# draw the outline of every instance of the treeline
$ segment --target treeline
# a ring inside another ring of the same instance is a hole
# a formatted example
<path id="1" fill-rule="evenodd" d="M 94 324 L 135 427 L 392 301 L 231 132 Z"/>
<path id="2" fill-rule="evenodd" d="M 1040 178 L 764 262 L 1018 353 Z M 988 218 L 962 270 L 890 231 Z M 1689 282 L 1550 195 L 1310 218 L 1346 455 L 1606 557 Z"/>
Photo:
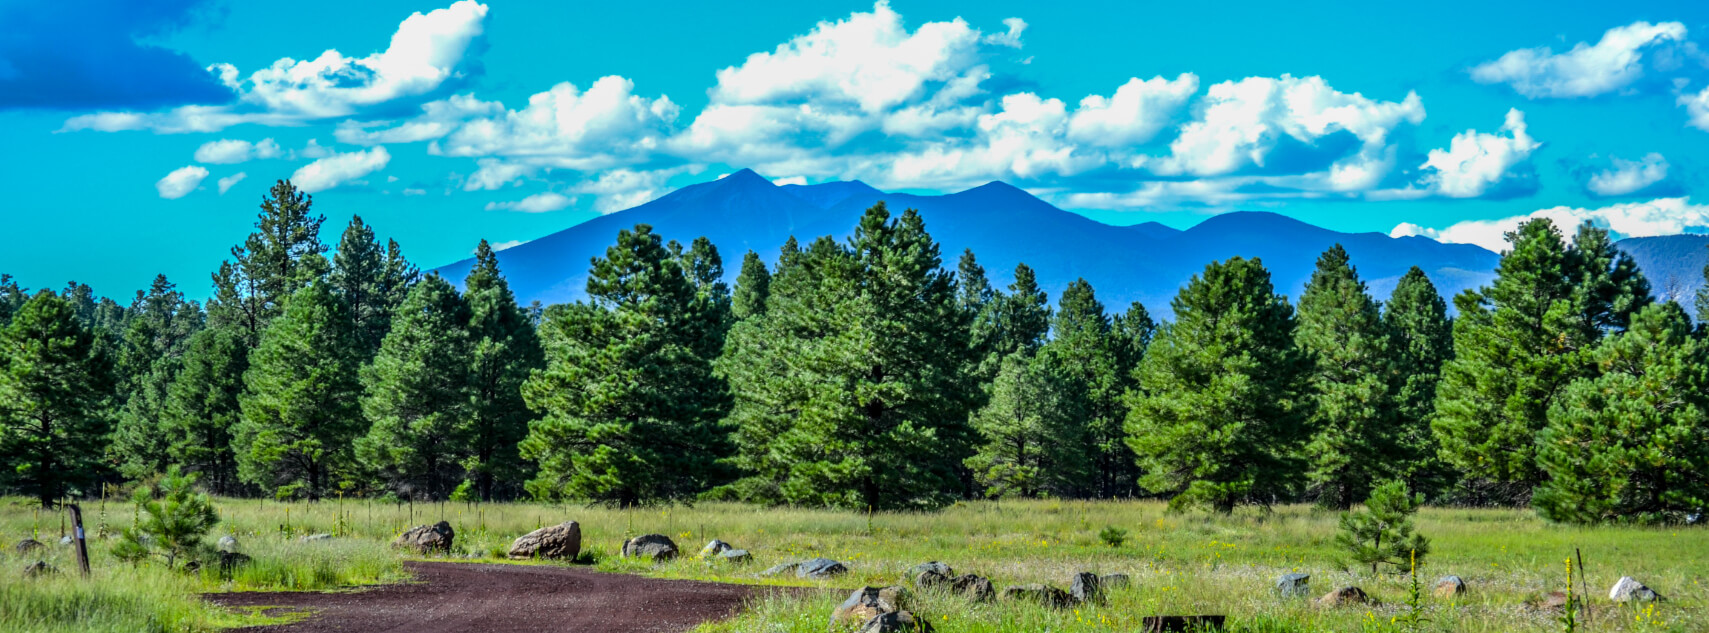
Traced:
<path id="1" fill-rule="evenodd" d="M 1603 231 L 1586 225 L 1569 241 L 1546 219 L 1520 226 L 1491 286 L 1456 297 L 1456 319 L 1425 274 L 1414 267 L 1384 303 L 1373 297 L 1339 245 L 1324 253 L 1296 306 L 1276 291 L 1261 261 L 1237 258 L 1210 264 L 1172 300 L 1173 321 L 1157 323 L 1140 303 L 1107 309 L 1084 279 L 1070 284 L 1054 306 L 1023 263 L 1008 288 L 994 288 L 971 251 L 950 271 L 918 214 L 872 207 L 848 240 L 789 241 L 771 266 L 749 251 L 731 289 L 718 250 L 703 237 L 685 246 L 638 224 L 591 264 L 584 302 L 542 308 L 518 306 L 484 241 L 462 289 L 410 265 L 395 242 L 381 246 L 359 218 L 350 223 L 330 261 L 309 198 L 282 181 L 266 197 L 254 232 L 213 275 L 214 293 L 205 306 L 187 300 L 163 277 L 125 308 L 78 285 L 29 295 L 12 283 L 0 289 L 0 455 L 5 485 L 43 500 L 90 493 L 101 483 L 145 479 L 175 464 L 223 494 L 317 499 L 336 494 L 431 499 L 569 499 L 625 506 L 706 499 L 879 510 L 928 509 L 975 496 L 1156 497 L 1227 512 L 1241 505 L 1304 501 L 1345 509 L 1390 480 L 1444 503 L 1531 503 L 1549 519 L 1677 521 L 1709 502 L 1709 342 L 1676 303 L 1654 301 L 1644 277 Z"/>

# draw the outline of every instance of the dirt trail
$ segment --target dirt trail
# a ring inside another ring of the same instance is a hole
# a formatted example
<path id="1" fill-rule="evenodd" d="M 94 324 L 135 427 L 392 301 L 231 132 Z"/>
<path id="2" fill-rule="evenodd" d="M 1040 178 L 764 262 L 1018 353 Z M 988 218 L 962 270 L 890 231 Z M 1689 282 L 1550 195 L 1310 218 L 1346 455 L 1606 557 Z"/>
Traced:
<path id="1" fill-rule="evenodd" d="M 367 633 L 496 633 L 550 631 L 602 633 L 684 632 L 703 622 L 731 616 L 749 598 L 774 590 L 762 587 L 677 580 L 664 580 L 562 567 L 485 564 L 406 562 L 416 582 L 342 593 L 289 592 L 208 594 L 206 598 L 217 604 L 237 607 L 266 606 L 313 610 L 314 615 L 296 624 L 243 630 L 264 633 L 362 632 Z"/>

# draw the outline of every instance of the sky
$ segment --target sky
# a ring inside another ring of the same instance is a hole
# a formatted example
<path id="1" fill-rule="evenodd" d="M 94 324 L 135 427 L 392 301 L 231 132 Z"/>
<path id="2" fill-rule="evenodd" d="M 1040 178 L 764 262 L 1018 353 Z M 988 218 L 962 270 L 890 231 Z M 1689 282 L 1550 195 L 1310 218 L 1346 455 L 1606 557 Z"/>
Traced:
<path id="1" fill-rule="evenodd" d="M 945 194 L 1000 179 L 1067 209 L 1113 225 L 1156 221 L 1182 228 L 1227 210 L 1268 210 L 1336 230 L 1415 235 L 1500 249 L 1503 233 L 1528 216 L 1550 217 L 1565 228 L 1589 220 L 1621 237 L 1709 232 L 1709 192 L 1700 168 L 1709 163 L 1709 2 L 1677 2 L 1186 3 L 852 2 L 639 3 L 158 0 L 0 0 L 0 269 L 30 287 L 58 287 L 73 279 L 122 298 L 163 272 L 192 297 L 206 297 L 209 273 L 250 230 L 266 188 L 284 177 L 312 193 L 330 244 L 355 213 L 425 268 L 466 258 L 480 238 L 511 246 L 745 167 L 785 184 L 858 179 L 888 191 Z"/>

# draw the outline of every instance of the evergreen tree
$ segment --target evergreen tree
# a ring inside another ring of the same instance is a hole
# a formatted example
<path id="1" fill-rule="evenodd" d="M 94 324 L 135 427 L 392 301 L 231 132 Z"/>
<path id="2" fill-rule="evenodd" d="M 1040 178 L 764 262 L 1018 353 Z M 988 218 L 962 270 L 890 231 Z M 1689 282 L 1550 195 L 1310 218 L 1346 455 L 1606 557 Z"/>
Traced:
<path id="1" fill-rule="evenodd" d="M 972 249 L 966 249 L 960 257 L 957 270 L 958 293 L 956 301 L 959 308 L 970 321 L 969 332 L 970 364 L 966 371 L 969 379 L 981 386 L 987 392 L 1001 367 L 1003 356 L 996 353 L 997 346 L 999 307 L 1007 300 L 1006 296 L 991 286 L 985 270 L 977 261 Z"/>
<path id="2" fill-rule="evenodd" d="M 1117 360 L 1118 374 L 1130 390 L 1134 386 L 1131 373 L 1138 365 L 1157 330 L 1157 325 L 1143 304 L 1137 301 L 1131 303 L 1125 314 L 1116 315 L 1112 320 L 1111 333 L 1115 340 L 1112 347 Z"/>
<path id="3" fill-rule="evenodd" d="M 895 220 L 881 203 L 866 211 L 846 248 L 826 236 L 778 267 L 765 316 L 743 322 L 734 331 L 720 366 L 738 399 L 729 421 L 737 427 L 738 464 L 752 475 L 726 491 L 753 500 L 864 509 L 934 508 L 948 503 L 964 484 L 963 460 L 971 454 L 975 438 L 966 421 L 979 398 L 977 386 L 962 377 L 971 360 L 967 314 L 957 303 L 955 277 L 941 268 L 939 253 L 917 212 L 907 211 Z"/>
<path id="4" fill-rule="evenodd" d="M 387 485 L 403 496 L 445 500 L 463 478 L 462 462 L 470 455 L 473 438 L 472 367 L 469 362 L 473 349 L 469 328 L 472 311 L 450 283 L 433 273 L 413 288 L 400 308 L 376 357 L 361 371 L 364 393 L 361 407 L 373 426 L 355 443 L 355 454 L 362 463 L 385 478 Z"/>
<path id="5" fill-rule="evenodd" d="M 990 354 L 997 359 L 1019 351 L 1034 352 L 1044 343 L 1051 325 L 1051 313 L 1047 294 L 1037 284 L 1035 272 L 1023 263 L 1017 265 L 1014 275 L 1015 279 L 1008 289 L 1008 293 L 996 299 Z"/>
<path id="6" fill-rule="evenodd" d="M 1091 466 L 1088 479 L 1078 482 L 1077 493 L 1105 498 L 1132 493 L 1133 483 L 1138 477 L 1131 451 L 1125 444 L 1126 435 L 1123 427 L 1127 411 L 1123 398 L 1128 386 L 1116 347 L 1121 343 L 1112 334 L 1112 324 L 1090 283 L 1082 278 L 1072 282 L 1064 291 L 1052 324 L 1053 338 L 1045 347 L 1064 360 L 1063 364 L 1074 376 L 1075 398 L 1080 403 L 1083 444 L 1073 447 Z"/>
<path id="7" fill-rule="evenodd" d="M 10 274 L 0 274 L 0 327 L 4 327 L 10 322 L 12 315 L 16 313 L 29 298 L 27 293 Z"/>
<path id="8" fill-rule="evenodd" d="M 198 473 L 203 483 L 216 493 L 230 495 L 242 492 L 234 449 L 232 431 L 241 416 L 240 397 L 244 390 L 243 378 L 249 366 L 247 334 L 238 326 L 217 326 L 203 329 L 192 336 L 181 362 L 182 367 L 168 388 L 165 406 L 161 410 L 160 424 L 169 444 L 168 454 L 189 473 Z"/>
<path id="9" fill-rule="evenodd" d="M 139 486 L 132 497 L 138 516 L 136 524 L 123 530 L 119 541 L 113 548 L 114 556 L 123 560 L 138 561 L 157 556 L 163 559 L 168 569 L 176 569 L 180 560 L 187 562 L 201 550 L 205 536 L 221 520 L 208 495 L 193 491 L 198 478 L 195 474 L 182 474 L 175 464 L 167 470 L 157 484 Z"/>
<path id="10" fill-rule="evenodd" d="M 1452 324 L 1446 313 L 1446 303 L 1425 272 L 1414 265 L 1398 282 L 1384 311 L 1384 322 L 1394 339 L 1392 343 L 1397 372 L 1395 398 L 1396 437 L 1400 469 L 1397 476 L 1408 483 L 1409 489 L 1427 493 L 1448 484 L 1451 471 L 1438 456 L 1439 448 L 1430 426 L 1443 365 L 1453 357 Z"/>
<path id="11" fill-rule="evenodd" d="M 1081 494 L 1092 475 L 1087 458 L 1085 431 L 1080 422 L 1087 415 L 1084 388 L 1070 370 L 1069 362 L 1048 350 L 1033 356 L 1017 351 L 1004 359 L 992 388 L 989 404 L 974 414 L 972 423 L 984 441 L 975 454 L 964 461 L 990 497 L 1034 497 L 1046 494 L 1069 496 Z"/>
<path id="12" fill-rule="evenodd" d="M 250 357 L 250 366 L 244 375 L 246 390 L 240 398 L 242 418 L 232 431 L 240 477 L 278 498 L 304 497 L 315 501 L 331 490 L 349 462 L 352 442 L 366 427 L 359 409 L 361 390 L 357 377 L 360 360 L 352 322 L 345 307 L 324 281 L 315 281 L 297 291 L 286 303 L 285 311 L 268 326 Z"/>
<path id="13" fill-rule="evenodd" d="M 78 321 L 72 303 L 46 290 L 23 304 L 0 335 L 0 467 L 0 479 L 12 488 L 37 499 L 43 508 L 51 508 L 59 497 L 76 492 L 91 481 L 100 458 L 109 422 L 106 417 L 116 388 L 111 357 L 97 344 L 96 335 Z"/>
<path id="14" fill-rule="evenodd" d="M 1140 484 L 1154 492 L 1171 495 L 1171 508 L 1205 504 L 1225 514 L 1241 503 L 1267 504 L 1294 492 L 1303 469 L 1297 456 L 1310 413 L 1307 377 L 1311 360 L 1294 345 L 1294 318 L 1286 299 L 1274 292 L 1269 274 L 1257 259 L 1236 258 L 1208 265 L 1202 275 L 1195 275 L 1171 303 L 1177 320 L 1159 329 L 1137 371 L 1140 385 L 1127 421 L 1128 442 L 1146 473 Z"/>
<path id="15" fill-rule="evenodd" d="M 587 286 L 589 302 L 548 308 L 543 328 L 548 365 L 525 382 L 522 392 L 530 407 L 545 416 L 533 422 L 522 447 L 524 457 L 539 461 L 540 473 L 528 486 L 537 497 L 566 497 L 600 501 L 624 507 L 691 498 L 718 480 L 716 460 L 724 450 L 718 422 L 728 408 L 728 389 L 711 373 L 711 357 L 723 342 L 709 340 L 723 323 L 723 313 L 698 285 L 711 278 L 707 270 L 684 270 L 683 259 L 672 256 L 648 224 L 619 232 L 617 244 L 593 262 Z"/>
<path id="16" fill-rule="evenodd" d="M 1437 414 L 1432 424 L 1445 460 L 1471 478 L 1514 484 L 1526 492 L 1544 479 L 1536 457 L 1536 437 L 1546 424 L 1547 409 L 1570 382 L 1594 373 L 1584 354 L 1606 333 L 1630 321 L 1630 311 L 1648 303 L 1648 286 L 1627 256 L 1615 251 L 1604 230 L 1583 226 L 1569 249 L 1551 220 L 1539 219 L 1527 222 L 1507 236 L 1513 248 L 1503 255 L 1494 284 L 1480 292 L 1468 291 L 1455 299 L 1460 315 L 1454 324 L 1454 359 L 1445 364 L 1437 396 Z"/>
<path id="17" fill-rule="evenodd" d="M 544 366 L 543 352 L 535 327 L 537 320 L 517 305 L 514 297 L 499 269 L 496 254 L 484 239 L 476 249 L 476 263 L 465 280 L 465 298 L 470 307 L 472 415 L 472 451 L 464 465 L 482 500 L 492 500 L 501 495 L 512 496 L 520 491 L 519 483 L 527 478 L 517 445 L 527 434 L 529 422 L 533 417 L 522 395 L 522 386 L 531 372 Z"/>
<path id="18" fill-rule="evenodd" d="M 732 305 L 733 316 L 739 321 L 764 312 L 770 288 L 771 276 L 764 263 L 756 253 L 750 250 L 744 257 L 741 269 L 737 279 Z"/>
<path id="19" fill-rule="evenodd" d="M 1388 564 L 1396 573 L 1410 570 L 1415 563 L 1423 560 L 1430 550 L 1429 540 L 1414 531 L 1413 516 L 1423 501 L 1423 495 L 1412 495 L 1402 482 L 1391 481 L 1373 489 L 1363 511 L 1343 513 L 1340 518 L 1340 532 L 1335 540 L 1359 563 L 1370 565 L 1373 574 L 1378 573 L 1380 564 Z"/>
<path id="20" fill-rule="evenodd" d="M 255 345 L 271 320 L 283 311 L 283 303 L 298 290 L 325 276 L 330 266 L 321 254 L 327 250 L 318 237 L 325 217 L 312 214 L 312 197 L 299 190 L 287 180 L 279 180 L 263 199 L 254 232 L 250 234 L 243 245 L 231 248 L 231 257 L 213 276 L 216 291 L 209 305 L 210 320 L 220 324 L 235 323 L 248 331 L 251 346 Z"/>
<path id="21" fill-rule="evenodd" d="M 158 275 L 147 292 L 139 291 L 127 313 L 128 318 L 118 362 L 119 396 L 123 401 L 109 451 L 122 474 L 131 479 L 140 479 L 163 471 L 169 462 L 170 440 L 161 422 L 169 387 L 176 378 L 189 339 L 203 325 L 200 306 L 187 300 L 164 275 Z"/>
<path id="22" fill-rule="evenodd" d="M 1632 319 L 1628 331 L 1606 338 L 1590 355 L 1600 375 L 1574 381 L 1550 409 L 1548 424 L 1538 441 L 1539 462 L 1549 479 L 1534 493 L 1533 504 L 1550 520 L 1584 523 L 1607 521 L 1674 521 L 1709 504 L 1709 343 L 1691 334 L 1691 320 L 1677 304 L 1669 302 L 1646 307 Z"/>
<path id="23" fill-rule="evenodd" d="M 1367 496 L 1373 483 L 1389 477 L 1402 456 L 1398 454 L 1393 387 L 1396 371 L 1389 330 L 1384 326 L 1377 301 L 1371 298 L 1342 246 L 1337 244 L 1318 257 L 1316 268 L 1300 299 L 1297 315 L 1296 344 L 1314 360 L 1308 376 L 1312 416 L 1308 423 L 1312 434 L 1305 448 L 1309 483 L 1317 492 L 1320 505 L 1343 510 Z"/>
<path id="24" fill-rule="evenodd" d="M 1706 264 L 1703 270 L 1704 285 L 1698 289 L 1695 297 L 1696 319 L 1699 331 L 1703 331 L 1709 324 L 1709 264 Z M 0 297 L 3 297 L 3 289 L 0 289 Z"/>
<path id="25" fill-rule="evenodd" d="M 396 242 L 390 242 L 389 249 L 382 249 L 375 237 L 373 230 L 363 222 L 360 216 L 354 216 L 343 234 L 332 261 L 333 265 L 329 280 L 336 294 L 346 303 L 356 328 L 355 332 L 365 362 L 373 358 L 390 328 L 391 315 L 404 298 L 409 285 L 414 282 L 418 274 L 402 257 Z"/>

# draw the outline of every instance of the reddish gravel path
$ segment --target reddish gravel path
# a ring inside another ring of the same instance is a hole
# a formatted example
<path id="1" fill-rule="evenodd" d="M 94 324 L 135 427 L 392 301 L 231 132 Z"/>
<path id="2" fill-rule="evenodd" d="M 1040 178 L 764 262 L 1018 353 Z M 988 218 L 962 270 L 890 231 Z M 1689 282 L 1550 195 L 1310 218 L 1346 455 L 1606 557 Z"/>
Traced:
<path id="1" fill-rule="evenodd" d="M 601 633 L 684 632 L 703 622 L 731 616 L 749 598 L 770 590 L 762 587 L 677 580 L 664 580 L 562 567 L 485 564 L 406 562 L 417 582 L 343 593 L 288 592 L 207 594 L 209 601 L 226 606 L 265 606 L 312 610 L 315 615 L 295 624 L 245 630 L 268 633 L 362 632 L 367 633 L 495 633 L 551 631 Z"/>

